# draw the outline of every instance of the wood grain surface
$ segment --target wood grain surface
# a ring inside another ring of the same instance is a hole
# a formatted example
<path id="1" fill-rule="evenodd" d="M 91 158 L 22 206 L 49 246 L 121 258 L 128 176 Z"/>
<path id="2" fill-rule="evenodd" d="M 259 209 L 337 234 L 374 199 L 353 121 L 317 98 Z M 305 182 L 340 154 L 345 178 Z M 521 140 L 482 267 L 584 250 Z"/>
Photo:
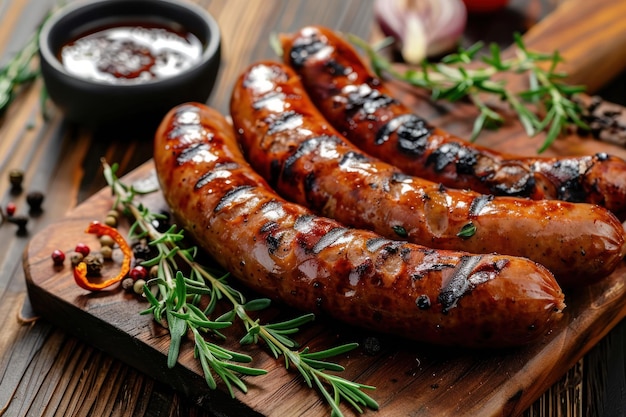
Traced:
<path id="1" fill-rule="evenodd" d="M 63 224 L 67 214 L 82 216 L 79 211 L 91 206 L 85 217 L 90 219 L 107 204 L 76 207 L 92 198 L 102 198 L 103 177 L 98 160 L 103 156 L 120 164 L 121 173 L 128 173 L 150 161 L 152 132 L 136 131 L 130 126 L 116 126 L 94 130 L 67 123 L 49 103 L 50 119 L 43 120 L 39 105 L 40 81 L 18 92 L 15 101 L 0 121 L 0 202 L 3 209 L 10 200 L 17 204 L 19 213 L 28 214 L 24 195 L 33 189 L 45 191 L 44 213 L 29 218 L 27 235 L 16 235 L 14 226 L 4 223 L 0 229 L 0 312 L 5 319 L 0 337 L 0 416 L 212 416 L 216 415 L 140 369 L 136 363 L 127 364 L 55 325 L 55 317 L 35 318 L 27 300 L 25 279 L 21 259 L 24 248 L 47 228 Z M 526 32 L 531 45 L 551 53 L 552 45 L 542 43 L 539 30 L 556 31 L 562 39 L 572 39 L 563 51 L 570 64 L 582 56 L 585 65 L 580 74 L 590 74 L 591 93 L 625 104 L 623 48 L 610 51 L 605 46 L 624 45 L 621 7 L 623 0 L 588 2 L 584 0 L 512 0 L 508 8 L 491 15 L 471 16 L 463 41 L 467 45 L 479 39 L 509 45 L 513 31 Z M 276 57 L 267 40 L 272 32 L 294 30 L 306 24 L 322 24 L 366 38 L 378 36 L 372 21 L 371 1 L 294 1 L 198 0 L 219 22 L 224 37 L 222 70 L 209 104 L 226 112 L 233 79 L 250 63 L 258 59 Z M 551 384 L 542 379 L 531 382 L 532 390 L 518 395 L 537 398 L 525 411 L 520 402 L 508 412 L 530 416 L 622 416 L 626 400 L 626 322 L 617 315 L 599 317 L 600 327 L 592 338 L 580 340 L 581 350 L 574 356 L 550 356 L 545 372 L 556 382 L 542 393 L 543 387 Z M 47 10 L 55 4 L 54 0 L 33 0 L 16 2 L 0 2 L 0 55 L 3 63 L 21 47 Z M 437 121 L 457 134 L 467 132 L 471 110 L 463 105 L 450 107 L 423 103 L 424 94 L 406 91 L 402 96 L 427 114 L 447 113 Z M 448 372 L 449 363 L 429 377 L 438 402 L 446 403 L 446 394 L 459 388 L 454 382 L 463 372 Z M 423 347 L 415 347 L 416 355 L 404 363 L 397 360 L 389 371 L 405 379 L 433 356 Z M 623 155 L 622 148 L 572 136 L 569 140 L 550 150 L 550 153 L 583 152 L 601 145 Z M 493 132 L 493 139 L 479 139 L 509 149 L 536 150 L 527 138 L 497 143 L 499 136 Z M 13 193 L 6 180 L 10 169 L 21 168 L 25 174 L 23 193 Z M 544 19 L 561 3 L 568 6 L 557 11 L 578 14 L 579 23 L 561 18 Z M 370 357 L 344 357 L 348 377 L 362 379 L 351 370 Z M 400 341 L 386 340 L 382 355 L 395 356 L 396 348 L 408 350 Z M 586 321 L 575 319 L 567 329 L 574 338 L 581 336 Z M 391 415 L 406 404 L 389 402 L 381 412 L 367 415 Z M 477 403 L 486 390 L 465 393 L 468 406 Z M 304 330 L 301 342 L 320 340 L 314 328 Z M 377 383 L 376 395 L 388 393 L 396 385 Z M 284 387 L 301 389 L 301 381 L 293 375 Z M 280 362 L 267 361 L 268 371 L 281 370 Z M 567 368 L 564 361 L 572 364 L 561 378 L 550 370 Z M 593 304 L 590 314 L 598 314 L 607 304 Z M 308 405 L 306 401 L 286 415 L 296 415 Z M 466 358 L 467 374 L 479 367 Z M 334 324 L 323 333 L 334 335 L 337 328 Z M 599 294 L 593 291 L 581 297 L 588 300 Z M 141 318 L 125 318 L 135 327 Z M 603 338 L 597 339 L 613 325 L 617 326 Z M 586 42 L 601 39 L 602 47 Z M 364 337 L 347 332 L 340 337 Z M 51 266 L 43 260 L 37 269 Z M 507 390 L 519 381 L 511 378 Z M 120 341 L 116 337 L 108 342 L 113 346 Z M 224 394 L 208 393 L 206 399 Z M 590 350 L 581 360 L 574 357 Z M 76 232 L 82 236 L 83 223 Z M 317 401 L 310 393 L 308 401 Z"/>
<path id="2" fill-rule="evenodd" d="M 298 338 L 301 344 L 312 348 L 329 347 L 339 342 L 358 342 L 362 347 L 375 339 L 381 346 L 381 351 L 371 352 L 363 347 L 339 359 L 351 379 L 378 387 L 372 394 L 381 406 L 382 415 L 438 416 L 442 415 L 475 416 L 519 415 L 564 374 L 613 327 L 626 316 L 626 265 L 621 265 L 614 274 L 596 285 L 568 293 L 565 317 L 543 341 L 524 348 L 480 352 L 455 349 L 443 349 L 357 330 L 320 318 Z M 70 267 L 54 267 L 48 258 L 55 247 L 70 252 L 73 242 L 84 241 L 97 248 L 97 239 L 86 240 L 83 231 L 89 221 L 103 219 L 112 202 L 109 190 L 105 189 L 82 204 L 67 217 L 45 229 L 32 239 L 25 254 L 24 263 L 29 294 L 35 309 L 55 323 L 101 349 L 174 387 L 217 414 L 245 416 L 328 415 L 328 409 L 294 374 L 279 366 L 262 348 L 244 348 L 253 358 L 252 365 L 270 370 L 266 376 L 245 379 L 251 385 L 248 394 L 237 393 L 237 401 L 230 400 L 224 390 L 208 392 L 191 341 L 183 346 L 178 366 L 171 370 L 166 367 L 168 338 L 150 318 L 138 316 L 147 304 L 119 289 L 92 294 L 75 286 Z M 129 184 L 154 178 L 153 164 L 149 161 L 125 180 Z M 238 341 L 244 334 L 239 330 L 226 334 L 231 337 L 223 344 L 228 349 L 241 350 Z M 158 194 L 143 203 L 157 212 L 167 208 Z M 265 314 L 294 317 L 297 312 L 278 305 L 276 310 Z"/>

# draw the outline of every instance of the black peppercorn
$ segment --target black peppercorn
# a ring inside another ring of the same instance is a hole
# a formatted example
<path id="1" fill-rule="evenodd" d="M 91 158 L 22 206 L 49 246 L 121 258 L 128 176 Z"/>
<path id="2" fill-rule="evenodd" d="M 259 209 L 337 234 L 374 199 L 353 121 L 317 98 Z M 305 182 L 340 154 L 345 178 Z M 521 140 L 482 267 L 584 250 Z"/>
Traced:
<path id="1" fill-rule="evenodd" d="M 371 336 L 366 338 L 365 338 L 363 346 L 364 346 L 364 350 L 367 355 L 372 356 L 376 355 L 377 354 L 381 351 L 381 344 L 380 340 L 376 337 Z"/>
<path id="2" fill-rule="evenodd" d="M 30 213 L 40 213 L 42 210 L 42 205 L 44 198 L 43 192 L 35 191 L 27 193 L 26 200 L 30 208 Z"/>
<path id="3" fill-rule="evenodd" d="M 24 216 L 13 216 L 6 219 L 11 223 L 15 224 L 18 226 L 18 230 L 16 232 L 17 235 L 22 236 L 27 235 L 28 233 L 26 226 L 28 222 L 28 218 Z"/>
<path id="4" fill-rule="evenodd" d="M 14 169 L 9 172 L 9 180 L 11 185 L 11 189 L 14 193 L 19 192 L 21 191 L 22 187 L 23 179 L 24 175 L 22 171 L 17 169 Z"/>
<path id="5" fill-rule="evenodd" d="M 153 256 L 152 249 L 149 245 L 147 239 L 142 239 L 135 243 L 132 247 L 133 252 L 133 256 L 137 259 L 144 259 L 142 260 L 151 259 Z"/>

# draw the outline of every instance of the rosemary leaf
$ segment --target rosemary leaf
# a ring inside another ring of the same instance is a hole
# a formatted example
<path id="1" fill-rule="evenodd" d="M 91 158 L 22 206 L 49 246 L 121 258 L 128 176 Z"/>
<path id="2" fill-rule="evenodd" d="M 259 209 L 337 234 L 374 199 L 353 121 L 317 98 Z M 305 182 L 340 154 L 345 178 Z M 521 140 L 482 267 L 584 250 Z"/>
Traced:
<path id="1" fill-rule="evenodd" d="M 176 366 L 183 339 L 189 331 L 193 334 L 194 354 L 199 360 L 208 386 L 214 390 L 218 385 L 213 374 L 218 375 L 232 397 L 236 388 L 247 393 L 247 387 L 240 375 L 253 376 L 265 374 L 265 370 L 242 365 L 253 361 L 250 356 L 223 347 L 207 341 L 200 332 L 210 331 L 217 336 L 226 339 L 218 330 L 231 326 L 234 319 L 238 318 L 244 325 L 246 332 L 239 340 L 242 345 L 264 342 L 275 359 L 283 355 L 285 368 L 295 367 L 309 387 L 315 387 L 331 408 L 331 415 L 342 417 L 339 405 L 343 400 L 358 412 L 362 412 L 361 405 L 377 410 L 378 404 L 363 391 L 375 388 L 346 380 L 325 371 L 340 372 L 344 367 L 325 359 L 344 353 L 357 347 L 356 343 L 343 345 L 318 352 L 309 352 L 308 348 L 297 351 L 298 343 L 289 336 L 298 332 L 299 327 L 314 320 L 314 314 L 306 314 L 281 322 L 264 324 L 249 314 L 267 308 L 270 304 L 270 299 L 262 298 L 246 301 L 243 293 L 230 285 L 227 280 L 229 275 L 198 264 L 195 260 L 198 251 L 196 247 L 183 247 L 184 233 L 174 225 L 165 232 L 159 232 L 153 226 L 152 221 L 157 215 L 135 201 L 136 192 L 118 179 L 115 172 L 118 168 L 102 161 L 106 180 L 111 187 L 121 209 L 131 214 L 135 221 L 130 229 L 133 237 L 146 236 L 150 244 L 157 249 L 156 259 L 146 260 L 145 265 L 158 265 L 158 277 L 150 280 L 144 287 L 144 293 L 150 305 L 142 314 L 152 314 L 157 322 L 162 322 L 163 315 L 170 332 L 170 343 L 167 362 L 169 367 Z M 213 321 L 210 317 L 218 303 L 230 304 L 230 309 Z M 177 261 L 183 262 L 189 271 L 187 276 L 178 268 Z M 200 307 L 201 301 L 206 303 L 204 310 Z M 156 295 L 152 293 L 152 288 L 157 288 Z"/>
<path id="2" fill-rule="evenodd" d="M 444 57 L 437 63 L 423 61 L 419 67 L 412 67 L 399 71 L 371 45 L 355 36 L 349 36 L 349 40 L 364 51 L 377 75 L 381 77 L 386 75 L 411 85 L 429 90 L 433 100 L 445 100 L 453 102 L 469 98 L 481 111 L 474 122 L 470 140 L 475 141 L 485 128 L 495 128 L 502 124 L 503 118 L 477 98 L 479 93 L 494 96 L 499 101 L 504 101 L 517 115 L 528 136 L 534 136 L 541 132 L 547 133 L 545 140 L 538 150 L 538 154 L 544 151 L 569 127 L 576 127 L 586 130 L 590 129 L 583 121 L 582 109 L 574 104 L 573 96 L 585 91 L 584 86 L 568 86 L 561 81 L 568 74 L 555 71 L 563 59 L 558 50 L 550 54 L 534 52 L 527 49 L 520 34 L 515 32 L 514 39 L 517 55 L 511 58 L 503 58 L 499 46 L 493 43 L 489 47 L 489 54 L 480 58 L 483 68 L 471 67 L 484 45 L 479 42 L 466 49 L 460 48 L 455 52 Z M 495 74 L 512 73 L 528 75 L 529 89 L 521 92 L 515 92 L 508 89 L 506 83 L 493 81 Z M 548 63 L 547 70 L 542 63 Z"/>

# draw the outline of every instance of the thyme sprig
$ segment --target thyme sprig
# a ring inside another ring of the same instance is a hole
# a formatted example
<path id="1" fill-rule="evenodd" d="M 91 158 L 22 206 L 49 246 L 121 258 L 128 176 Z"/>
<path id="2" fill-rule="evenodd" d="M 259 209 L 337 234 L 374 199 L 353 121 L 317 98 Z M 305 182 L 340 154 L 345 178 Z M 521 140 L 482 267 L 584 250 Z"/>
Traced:
<path id="1" fill-rule="evenodd" d="M 164 322 L 170 333 L 170 344 L 168 354 L 168 366 L 173 367 L 177 361 L 183 337 L 190 331 L 195 344 L 194 353 L 200 361 L 208 386 L 213 389 L 217 387 L 214 372 L 224 381 L 231 396 L 234 396 L 233 385 L 245 393 L 248 389 L 240 375 L 251 376 L 266 374 L 266 370 L 240 365 L 251 361 L 251 357 L 227 349 L 206 339 L 203 334 L 210 333 L 219 338 L 226 339 L 220 330 L 230 326 L 236 318 L 244 324 L 246 332 L 239 342 L 243 345 L 259 343 L 261 339 L 277 360 L 282 354 L 286 368 L 295 367 L 310 388 L 315 388 L 331 408 L 331 417 L 343 416 L 339 406 L 343 400 L 361 414 L 364 406 L 378 410 L 378 403 L 363 391 L 375 388 L 350 381 L 328 372 L 340 372 L 344 370 L 343 366 L 326 360 L 357 348 L 357 343 L 350 343 L 311 353 L 307 347 L 298 350 L 298 343 L 289 336 L 298 332 L 299 327 L 314 320 L 314 314 L 306 314 L 282 322 L 265 324 L 252 317 L 251 313 L 267 308 L 271 300 L 262 298 L 247 301 L 244 295 L 227 282 L 228 274 L 221 274 L 196 262 L 197 247 L 183 248 L 184 232 L 173 225 L 166 232 L 159 232 L 153 224 L 164 216 L 150 211 L 135 199 L 140 192 L 137 188 L 124 184 L 116 175 L 117 165 L 109 165 L 102 160 L 106 180 L 115 195 L 115 207 L 120 207 L 131 215 L 134 221 L 129 230 L 129 236 L 133 238 L 147 238 L 158 254 L 142 264 L 147 267 L 158 266 L 158 277 L 147 282 L 143 291 L 150 305 L 142 314 L 152 314 L 157 322 Z M 219 302 L 227 302 L 231 308 L 214 320 L 210 320 Z M 187 272 L 185 277 L 183 266 Z"/>
<path id="2" fill-rule="evenodd" d="M 468 68 L 468 64 L 475 63 L 484 44 L 479 42 L 467 48 L 460 47 L 457 52 L 444 57 L 438 62 L 423 61 L 421 66 L 400 71 L 378 51 L 391 43 L 391 39 L 386 39 L 374 47 L 356 36 L 350 36 L 350 40 L 367 54 L 372 68 L 378 76 L 388 75 L 395 79 L 430 91 L 433 99 L 441 99 L 453 102 L 463 99 L 469 99 L 480 111 L 474 122 L 470 140 L 475 141 L 484 128 L 496 128 L 504 122 L 504 118 L 480 97 L 485 94 L 494 95 L 501 101 L 505 102 L 517 115 L 528 136 L 532 137 L 541 132 L 546 132 L 545 140 L 538 150 L 538 154 L 545 151 L 567 127 L 576 126 L 584 130 L 590 129 L 582 119 L 583 109 L 573 98 L 575 94 L 583 92 L 585 87 L 567 85 L 562 81 L 566 74 L 556 71 L 556 67 L 563 59 L 557 50 L 551 54 L 528 51 L 520 34 L 514 34 L 516 53 L 514 57 L 504 58 L 497 44 L 490 44 L 488 54 L 482 55 L 480 60 L 484 66 L 480 68 Z M 494 75 L 503 73 L 525 74 L 528 78 L 529 89 L 519 92 L 511 91 L 504 81 L 494 81 Z"/>

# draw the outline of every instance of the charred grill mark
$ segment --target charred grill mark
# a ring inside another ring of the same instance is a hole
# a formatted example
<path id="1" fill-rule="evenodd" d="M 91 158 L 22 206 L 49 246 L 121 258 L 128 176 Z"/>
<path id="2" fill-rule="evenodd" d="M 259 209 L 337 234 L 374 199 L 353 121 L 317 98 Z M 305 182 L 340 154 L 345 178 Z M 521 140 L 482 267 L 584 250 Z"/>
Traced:
<path id="1" fill-rule="evenodd" d="M 439 256 L 437 251 L 433 249 L 424 247 L 420 249 L 424 256 L 424 257 L 418 268 L 410 275 L 413 280 L 418 280 L 424 278 L 428 274 L 432 272 L 441 271 L 445 269 L 455 268 L 456 264 L 445 263 L 443 259 Z"/>
<path id="2" fill-rule="evenodd" d="M 240 167 L 237 163 L 231 162 L 227 163 L 217 164 L 213 170 L 202 175 L 195 184 L 194 189 L 199 189 L 203 187 L 207 184 L 219 178 L 224 178 L 230 175 L 230 171 L 231 171 Z"/>
<path id="3" fill-rule="evenodd" d="M 334 228 L 324 235 L 321 238 L 315 245 L 311 251 L 315 254 L 319 254 L 320 252 L 333 244 L 342 237 L 344 236 L 348 229 L 341 227 Z"/>
<path id="4" fill-rule="evenodd" d="M 375 253 L 376 252 L 385 245 L 389 243 L 390 241 L 389 239 L 381 237 L 377 237 L 377 238 L 368 239 L 366 242 L 366 246 L 367 250 L 371 253 Z"/>
<path id="5" fill-rule="evenodd" d="M 358 265 L 354 268 L 354 272 L 358 275 L 359 279 L 360 279 L 371 273 L 373 269 L 373 264 L 372 260 L 368 258 L 368 259 Z"/>
<path id="6" fill-rule="evenodd" d="M 301 143 L 293 154 L 291 155 L 285 160 L 283 168 L 283 173 L 282 177 L 291 178 L 293 175 L 293 170 L 295 165 L 299 159 L 314 151 L 320 144 L 320 140 L 318 137 L 314 137 L 307 140 Z"/>
<path id="7" fill-rule="evenodd" d="M 472 200 L 469 210 L 469 216 L 478 216 L 482 210 L 488 204 L 494 199 L 494 195 L 480 195 Z"/>
<path id="8" fill-rule="evenodd" d="M 268 129 L 267 134 L 271 135 L 282 131 L 291 130 L 296 128 L 302 125 L 303 115 L 295 112 L 296 111 L 288 111 L 276 114 L 267 120 L 268 125 Z"/>
<path id="9" fill-rule="evenodd" d="M 586 194 L 585 190 L 582 185 L 580 179 L 581 175 L 579 162 L 575 160 L 567 159 L 564 160 L 556 161 L 552 166 L 549 172 L 550 176 L 557 179 L 557 198 L 561 200 L 575 202 L 581 202 L 585 200 Z"/>
<path id="10" fill-rule="evenodd" d="M 409 182 L 414 178 L 410 176 L 401 172 L 393 172 L 389 178 L 389 182 L 394 183 L 402 183 Z"/>
<path id="11" fill-rule="evenodd" d="M 397 102 L 393 98 L 387 95 L 380 93 L 380 91 L 373 89 L 367 84 L 362 84 L 355 89 L 345 92 L 346 104 L 345 103 L 346 114 L 350 117 L 352 117 L 359 112 L 362 112 L 367 115 L 373 115 L 378 109 L 386 107 Z"/>
<path id="12" fill-rule="evenodd" d="M 315 216 L 311 214 L 305 214 L 307 215 L 302 215 L 297 218 L 293 226 L 295 230 L 301 233 L 306 233 L 311 230 L 314 224 Z"/>
<path id="13" fill-rule="evenodd" d="M 199 142 L 191 145 L 182 150 L 176 159 L 176 163 L 179 165 L 189 162 L 195 158 L 198 155 L 204 152 L 209 152 L 209 146 L 207 143 Z"/>
<path id="14" fill-rule="evenodd" d="M 375 140 L 375 145 L 381 145 L 389 140 L 394 131 L 398 136 L 397 146 L 400 151 L 412 155 L 422 155 L 427 148 L 428 140 L 432 132 L 432 128 L 427 125 L 426 121 L 413 114 L 405 114 L 396 117 L 387 123 L 377 132 Z"/>
<path id="15" fill-rule="evenodd" d="M 460 174 L 474 174 L 475 167 L 478 161 L 479 152 L 456 142 L 448 142 L 433 151 L 428 157 L 426 161 L 426 165 L 434 165 L 435 172 L 440 172 L 445 169 L 448 165 L 454 163 L 456 172 Z"/>
<path id="16" fill-rule="evenodd" d="M 242 194 L 255 187 L 248 185 L 244 186 L 239 186 L 234 188 L 230 190 L 223 196 L 215 207 L 214 212 L 218 212 L 225 208 L 228 205 L 238 198 Z"/>
<path id="17" fill-rule="evenodd" d="M 273 221 L 269 221 L 261 227 L 260 232 L 261 234 L 265 234 L 267 235 L 265 239 L 268 249 L 268 253 L 273 254 L 277 251 L 280 246 L 282 239 L 282 233 L 273 233 L 278 230 L 279 230 L 279 226 L 277 222 Z"/>
<path id="18" fill-rule="evenodd" d="M 271 92 L 264 95 L 252 103 L 253 110 L 260 110 L 264 108 L 270 107 L 271 103 L 277 101 L 284 101 L 286 97 L 284 93 L 280 92 Z"/>
<path id="19" fill-rule="evenodd" d="M 263 214 L 267 214 L 271 212 L 277 212 L 282 211 L 283 208 L 283 204 L 279 201 L 275 200 L 271 200 L 263 204 L 260 209 Z"/>
<path id="20" fill-rule="evenodd" d="M 321 41 L 317 36 L 313 36 L 309 37 L 300 37 L 293 45 L 289 55 L 290 62 L 294 67 L 299 68 L 305 64 L 309 57 L 319 52 L 324 48 L 329 47 L 326 43 Z"/>
<path id="21" fill-rule="evenodd" d="M 195 142 L 200 143 L 200 141 L 212 136 L 214 136 L 206 130 L 205 127 L 200 124 L 185 124 L 184 121 L 173 126 L 171 130 L 167 134 L 168 140 L 178 140 L 182 139 L 183 143 L 188 142 Z"/>
<path id="22" fill-rule="evenodd" d="M 505 196 L 518 196 L 525 197 L 531 195 L 535 188 L 536 182 L 534 175 L 528 172 L 524 172 L 516 182 L 501 182 L 499 181 L 489 187 L 493 194 Z M 509 178 L 516 178 L 516 175 L 509 175 Z M 490 177 L 485 180 L 489 181 Z"/>
<path id="23" fill-rule="evenodd" d="M 283 176 L 288 178 L 292 176 L 294 166 L 300 158 L 316 150 L 320 145 L 326 141 L 331 141 L 335 143 L 339 143 L 342 141 L 335 136 L 323 135 L 305 140 L 299 145 L 295 152 L 286 159 L 283 168 Z"/>
<path id="24" fill-rule="evenodd" d="M 260 233 L 264 234 L 269 232 L 278 228 L 278 223 L 274 221 L 269 221 L 262 225 L 260 229 Z"/>
<path id="25" fill-rule="evenodd" d="M 198 124 L 200 120 L 199 113 L 200 115 L 200 109 L 196 106 L 192 104 L 184 104 L 175 109 L 175 115 L 174 119 L 177 124 Z"/>
<path id="26" fill-rule="evenodd" d="M 473 288 L 473 286 L 469 279 L 473 269 L 478 265 L 482 257 L 478 255 L 474 256 L 464 255 L 455 269 L 450 280 L 446 286 L 442 288 L 438 296 L 438 300 L 442 307 L 442 312 L 446 313 L 457 305 L 458 300 Z"/>
<path id="27" fill-rule="evenodd" d="M 509 261 L 505 259 L 502 259 L 495 262 L 483 265 L 471 274 L 468 280 L 471 288 L 475 288 L 476 286 L 495 278 L 509 263 Z"/>
<path id="28" fill-rule="evenodd" d="M 456 171 L 461 174 L 474 174 L 474 170 L 476 165 L 478 161 L 478 156 L 479 152 L 477 150 L 465 147 L 461 147 L 458 152 L 457 157 L 456 167 Z"/>
<path id="29" fill-rule="evenodd" d="M 340 75 L 346 75 L 350 73 L 350 70 L 338 62 L 337 60 L 333 59 L 329 59 L 325 64 L 329 69 L 329 73 L 335 75 L 335 76 Z"/>
<path id="30" fill-rule="evenodd" d="M 347 151 L 342 157 L 339 163 L 339 167 L 348 167 L 360 162 L 366 162 L 370 160 L 367 156 L 361 153 L 354 151 Z"/>
<path id="31" fill-rule="evenodd" d="M 450 142 L 452 143 L 446 143 L 441 146 L 433 151 L 428 157 L 426 161 L 426 165 L 434 165 L 434 169 L 436 172 L 440 172 L 446 168 L 450 164 L 456 161 L 458 153 L 461 147 L 458 143 Z"/>

